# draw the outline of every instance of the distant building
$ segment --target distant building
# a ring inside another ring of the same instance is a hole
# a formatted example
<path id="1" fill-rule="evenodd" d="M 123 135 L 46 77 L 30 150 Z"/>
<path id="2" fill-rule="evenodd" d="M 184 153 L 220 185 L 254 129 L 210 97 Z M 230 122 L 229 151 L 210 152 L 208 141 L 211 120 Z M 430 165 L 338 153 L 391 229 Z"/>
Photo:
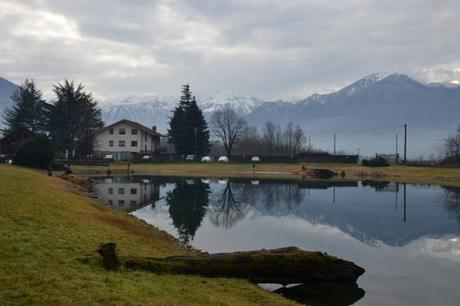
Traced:
<path id="1" fill-rule="evenodd" d="M 103 157 L 111 154 L 114 160 L 130 160 L 139 155 L 150 155 L 160 153 L 160 139 L 165 136 L 158 133 L 155 126 L 150 129 L 136 122 L 124 119 L 105 127 L 95 132 L 94 145 L 93 150 L 96 157 Z"/>
<path id="2" fill-rule="evenodd" d="M 26 128 L 19 128 L 14 131 L 6 134 L 1 140 L 0 138 L 0 154 L 8 156 L 12 156 L 19 145 L 20 144 L 26 140 L 30 139 L 35 137 L 35 134 Z"/>

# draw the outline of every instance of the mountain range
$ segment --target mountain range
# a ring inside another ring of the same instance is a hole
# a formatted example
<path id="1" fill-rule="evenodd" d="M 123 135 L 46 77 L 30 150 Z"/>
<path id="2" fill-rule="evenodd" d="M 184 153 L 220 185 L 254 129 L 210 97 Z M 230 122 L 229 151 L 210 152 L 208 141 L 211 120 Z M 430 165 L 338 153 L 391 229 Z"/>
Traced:
<path id="1" fill-rule="evenodd" d="M 460 122 L 460 86 L 436 83 L 425 84 L 417 81 L 404 74 L 376 73 L 365 77 L 335 92 L 327 94 L 314 94 L 303 99 L 291 101 L 269 101 L 224 91 L 205 96 L 197 96 L 197 100 L 208 120 L 214 111 L 226 108 L 232 108 L 247 119 L 250 124 L 259 128 L 268 120 L 284 125 L 291 121 L 298 124 L 303 128 L 315 147 L 332 151 L 334 134 L 337 140 L 337 152 L 360 153 L 367 155 L 378 153 L 394 153 L 395 149 L 396 134 L 399 134 L 399 152 L 401 152 L 404 131 L 403 124 L 408 124 L 408 155 L 415 158 L 420 155 L 437 154 L 440 150 L 444 139 Z M 156 125 L 159 131 L 166 132 L 171 114 L 180 97 L 142 96 L 132 96 L 106 101 L 101 104 L 103 118 L 106 123 L 111 123 L 124 118 L 137 121 L 147 126 Z M 10 82 L 0 78 L 0 113 L 13 89 Z"/>

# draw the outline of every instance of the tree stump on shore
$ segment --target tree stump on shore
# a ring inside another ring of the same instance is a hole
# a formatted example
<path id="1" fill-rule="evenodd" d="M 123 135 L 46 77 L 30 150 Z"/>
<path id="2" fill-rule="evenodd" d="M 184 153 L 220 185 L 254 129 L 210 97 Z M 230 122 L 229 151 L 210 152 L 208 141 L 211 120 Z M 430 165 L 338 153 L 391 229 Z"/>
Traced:
<path id="1" fill-rule="evenodd" d="M 111 270 L 115 270 L 120 268 L 120 261 L 117 252 L 116 244 L 112 242 L 110 243 L 102 244 L 97 251 L 101 256 L 102 256 L 105 268 Z"/>

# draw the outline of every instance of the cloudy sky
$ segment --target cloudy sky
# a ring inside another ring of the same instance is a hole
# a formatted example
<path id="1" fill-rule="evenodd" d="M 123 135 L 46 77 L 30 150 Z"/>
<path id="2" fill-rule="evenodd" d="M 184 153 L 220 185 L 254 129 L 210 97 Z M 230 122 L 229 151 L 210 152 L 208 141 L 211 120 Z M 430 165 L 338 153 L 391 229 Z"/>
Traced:
<path id="1" fill-rule="evenodd" d="M 315 92 L 329 92 L 371 73 L 384 71 L 405 73 L 424 81 L 460 82 L 460 0 L 401 0 L 395 1 L 365 0 L 329 1 L 319 0 L 189 0 L 179 1 L 117 0 L 105 1 L 83 0 L 79 1 L 45 0 L 0 0 L 0 75 L 17 83 L 27 77 L 34 78 L 45 92 L 49 93 L 53 83 L 67 78 L 84 82 L 88 89 L 101 99 L 130 95 L 177 95 L 182 83 L 190 82 L 195 93 L 202 94 L 224 90 L 270 99 L 303 97 Z"/>

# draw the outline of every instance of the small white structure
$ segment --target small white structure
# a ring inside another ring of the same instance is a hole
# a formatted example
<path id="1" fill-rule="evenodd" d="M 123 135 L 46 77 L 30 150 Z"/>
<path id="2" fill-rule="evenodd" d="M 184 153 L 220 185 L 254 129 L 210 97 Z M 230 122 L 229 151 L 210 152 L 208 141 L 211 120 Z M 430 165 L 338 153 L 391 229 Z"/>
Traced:
<path id="1" fill-rule="evenodd" d="M 160 138 L 164 136 L 158 133 L 155 126 L 150 129 L 136 122 L 124 119 L 105 127 L 95 132 L 93 147 L 95 156 L 103 156 L 112 155 L 114 160 L 131 160 L 135 154 L 141 154 L 146 155 L 160 152 Z"/>
<path id="2" fill-rule="evenodd" d="M 201 162 L 204 163 L 211 163 L 212 161 L 211 157 L 209 156 L 204 156 L 203 158 L 202 156 Z"/>
<path id="3" fill-rule="evenodd" d="M 226 156 L 221 156 L 218 158 L 218 162 L 221 163 L 228 163 L 229 161 L 228 157 Z"/>
<path id="4" fill-rule="evenodd" d="M 260 157 L 258 156 L 254 156 L 251 158 L 251 162 L 253 163 L 257 163 L 260 162 Z"/>

